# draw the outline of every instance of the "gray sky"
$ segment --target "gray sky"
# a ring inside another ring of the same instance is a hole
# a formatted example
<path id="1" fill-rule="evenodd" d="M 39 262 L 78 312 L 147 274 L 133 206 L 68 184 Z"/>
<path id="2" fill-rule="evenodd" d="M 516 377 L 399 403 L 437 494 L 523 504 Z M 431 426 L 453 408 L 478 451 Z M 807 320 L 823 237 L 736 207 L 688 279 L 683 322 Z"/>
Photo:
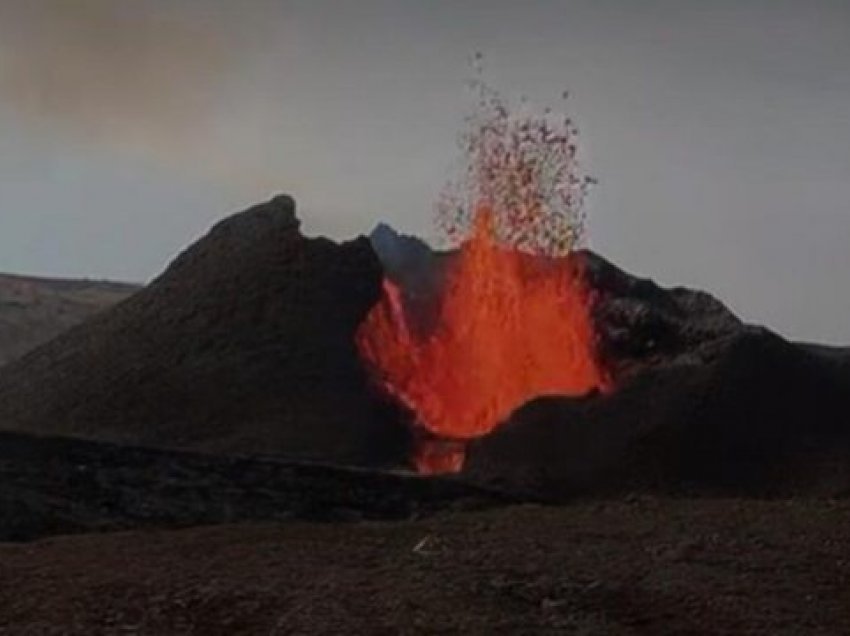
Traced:
<path id="1" fill-rule="evenodd" d="M 568 88 L 588 170 L 600 181 L 589 200 L 591 246 L 626 269 L 668 285 L 692 285 L 713 292 L 747 320 L 764 323 L 789 337 L 850 344 L 850 4 L 844 1 L 565 0 L 510 2 L 495 0 L 296 1 L 252 0 L 41 0 L 0 0 L 0 271 L 147 280 L 217 219 L 281 190 L 296 195 L 307 231 L 341 238 L 367 231 L 382 219 L 405 231 L 431 235 L 431 208 L 456 156 L 455 139 L 468 103 L 463 86 L 472 52 L 485 53 L 487 79 L 509 96 L 527 95 L 533 103 L 558 106 L 558 94 Z"/>

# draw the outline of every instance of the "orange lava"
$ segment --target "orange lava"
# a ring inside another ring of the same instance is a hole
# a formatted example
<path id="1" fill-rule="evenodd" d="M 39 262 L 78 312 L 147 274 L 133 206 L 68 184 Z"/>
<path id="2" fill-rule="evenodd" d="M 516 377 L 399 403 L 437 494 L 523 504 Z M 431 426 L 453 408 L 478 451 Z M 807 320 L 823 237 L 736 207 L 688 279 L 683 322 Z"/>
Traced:
<path id="1" fill-rule="evenodd" d="M 576 259 L 569 256 L 554 258 L 535 255 L 504 247 L 495 238 L 492 214 L 483 208 L 476 215 L 473 231 L 452 263 L 436 306 L 437 318 L 426 334 L 412 327 L 400 288 L 386 279 L 383 297 L 368 315 L 357 333 L 358 350 L 384 388 L 414 412 L 420 425 L 432 435 L 430 441 L 419 444 L 414 462 L 420 472 L 457 472 L 463 464 L 462 441 L 488 434 L 518 407 L 535 397 L 547 395 L 580 396 L 605 385 L 605 376 L 596 358 L 588 292 Z M 447 440 L 449 450 L 441 453 L 439 439 Z"/>

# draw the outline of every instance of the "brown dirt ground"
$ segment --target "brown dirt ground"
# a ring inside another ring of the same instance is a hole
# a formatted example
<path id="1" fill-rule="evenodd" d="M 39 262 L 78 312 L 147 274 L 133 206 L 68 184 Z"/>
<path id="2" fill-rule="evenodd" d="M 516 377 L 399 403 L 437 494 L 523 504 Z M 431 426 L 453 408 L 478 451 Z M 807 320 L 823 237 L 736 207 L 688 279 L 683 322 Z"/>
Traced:
<path id="1" fill-rule="evenodd" d="M 0 634 L 163 634 L 168 635 L 303 634 L 850 634 L 850 502 L 829 500 L 666 499 L 635 497 L 616 501 L 581 503 L 565 507 L 517 506 L 481 512 L 448 513 L 420 521 L 392 522 L 251 524 L 50 538 L 29 544 L 0 544 Z"/>

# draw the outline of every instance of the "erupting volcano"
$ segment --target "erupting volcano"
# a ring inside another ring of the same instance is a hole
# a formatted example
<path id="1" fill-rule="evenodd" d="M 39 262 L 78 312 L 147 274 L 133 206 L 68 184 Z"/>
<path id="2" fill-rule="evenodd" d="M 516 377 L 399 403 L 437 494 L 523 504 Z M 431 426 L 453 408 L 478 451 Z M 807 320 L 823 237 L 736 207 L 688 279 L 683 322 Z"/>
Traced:
<path id="1" fill-rule="evenodd" d="M 421 317 L 422 303 L 411 304 L 405 290 L 387 277 L 383 296 L 359 328 L 356 341 L 361 355 L 385 391 L 412 410 L 422 433 L 413 462 L 424 473 L 459 471 L 463 462 L 463 441 L 487 434 L 525 402 L 542 395 L 578 396 L 606 386 L 606 375 L 596 356 L 594 327 L 590 316 L 591 299 L 579 262 L 570 252 L 583 236 L 582 204 L 591 179 L 581 176 L 576 159 L 576 131 L 569 118 L 555 121 L 548 112 L 541 116 L 513 116 L 499 95 L 477 81 L 478 108 L 462 141 L 467 161 L 462 178 L 447 191 L 438 208 L 438 219 L 448 238 L 461 242 L 441 285 L 429 302 L 428 318 Z"/>

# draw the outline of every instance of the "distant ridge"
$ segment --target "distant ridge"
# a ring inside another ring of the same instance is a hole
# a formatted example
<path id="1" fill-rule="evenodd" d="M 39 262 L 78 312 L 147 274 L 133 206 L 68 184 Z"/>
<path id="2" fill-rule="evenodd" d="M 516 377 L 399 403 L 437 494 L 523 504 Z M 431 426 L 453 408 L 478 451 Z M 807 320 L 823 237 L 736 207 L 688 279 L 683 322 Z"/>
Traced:
<path id="1" fill-rule="evenodd" d="M 140 289 L 140 285 L 102 280 L 51 278 L 0 273 L 0 365 L 10 362 L 66 330 L 82 322 L 101 311 L 123 300 Z"/>

